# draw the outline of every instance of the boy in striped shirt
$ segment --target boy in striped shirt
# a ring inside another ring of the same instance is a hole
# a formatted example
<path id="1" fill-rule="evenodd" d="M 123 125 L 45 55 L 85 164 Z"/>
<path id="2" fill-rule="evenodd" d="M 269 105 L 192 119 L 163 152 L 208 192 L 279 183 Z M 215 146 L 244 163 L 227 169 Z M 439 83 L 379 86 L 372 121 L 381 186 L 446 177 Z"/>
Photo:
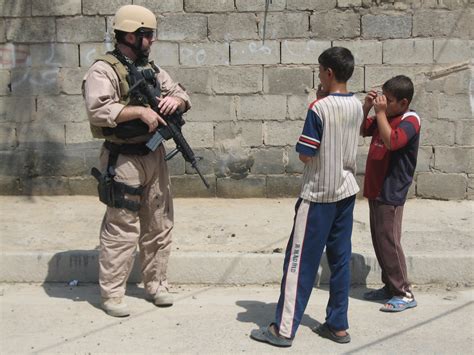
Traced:
<path id="1" fill-rule="evenodd" d="M 361 135 L 372 137 L 367 160 L 364 184 L 364 195 L 369 201 L 371 235 L 376 256 L 382 270 L 382 281 L 385 287 L 365 293 L 364 298 L 370 300 L 383 300 L 387 301 L 380 310 L 387 312 L 399 312 L 417 305 L 408 280 L 405 258 L 401 244 L 401 229 L 403 209 L 409 188 L 412 182 L 416 165 L 420 134 L 420 117 L 414 112 L 408 109 L 414 93 L 413 82 L 402 74 L 387 81 L 382 87 L 383 95 L 379 95 L 373 90 L 369 92 L 365 99 L 364 106 L 364 117 L 367 117 L 361 127 Z M 367 118 L 369 111 L 374 106 L 375 116 Z"/>
<path id="2" fill-rule="evenodd" d="M 359 129 L 363 118 L 362 104 L 353 94 L 348 92 L 346 83 L 352 75 L 354 68 L 354 57 L 348 49 L 340 47 L 333 47 L 323 52 L 319 57 L 319 77 L 324 95 L 319 96 L 309 107 L 303 130 L 296 146 L 300 159 L 305 165 L 301 193 L 295 207 L 296 211 L 293 228 L 286 250 L 280 297 L 277 305 L 275 321 L 267 327 L 251 331 L 251 337 L 256 340 L 283 347 L 290 346 L 300 323 L 312 291 L 322 255 L 325 247 L 329 266 L 331 271 L 330 292 L 325 322 L 313 330 L 321 336 L 339 343 L 347 343 L 351 340 L 347 330 L 349 326 L 347 317 L 350 276 L 351 240 L 355 196 L 359 189 L 355 178 L 356 153 L 358 142 Z"/>

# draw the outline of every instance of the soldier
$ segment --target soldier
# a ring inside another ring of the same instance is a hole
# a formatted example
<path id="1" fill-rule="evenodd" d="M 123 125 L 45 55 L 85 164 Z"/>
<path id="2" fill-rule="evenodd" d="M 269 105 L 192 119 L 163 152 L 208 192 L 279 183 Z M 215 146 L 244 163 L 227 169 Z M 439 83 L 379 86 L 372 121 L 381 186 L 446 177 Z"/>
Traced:
<path id="1" fill-rule="evenodd" d="M 100 172 L 96 176 L 99 181 L 99 197 L 108 206 L 100 229 L 99 279 L 103 310 L 111 316 L 120 317 L 128 316 L 130 312 L 124 300 L 126 282 L 132 268 L 138 240 L 142 276 L 147 297 L 158 306 L 170 306 L 174 303 L 167 284 L 167 269 L 171 246 L 171 231 L 173 227 L 173 207 L 169 176 L 163 144 L 152 153 L 145 145 L 158 126 L 166 124 L 161 116 L 189 110 L 191 106 L 188 94 L 181 85 L 173 81 L 167 73 L 149 60 L 150 49 L 155 39 L 156 17 L 149 9 L 135 5 L 125 5 L 116 12 L 113 24 L 115 32 L 115 49 L 98 58 L 85 75 L 82 85 L 83 94 L 93 137 L 105 139 L 100 155 Z M 160 115 L 151 109 L 143 97 L 136 97 L 130 90 L 137 74 L 145 79 L 159 101 Z M 127 127 L 124 134 L 118 134 L 119 127 Z M 140 126 L 145 127 L 145 131 L 133 129 Z"/>

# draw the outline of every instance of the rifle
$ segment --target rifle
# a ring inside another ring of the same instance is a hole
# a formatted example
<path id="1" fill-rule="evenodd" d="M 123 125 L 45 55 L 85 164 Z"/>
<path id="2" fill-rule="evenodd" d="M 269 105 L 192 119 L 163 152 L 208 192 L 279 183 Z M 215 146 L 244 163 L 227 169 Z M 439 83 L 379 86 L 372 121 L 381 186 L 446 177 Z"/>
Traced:
<path id="1" fill-rule="evenodd" d="M 152 109 L 164 119 L 167 124 L 157 129 L 146 145 L 151 151 L 155 151 L 164 140 L 173 139 L 177 147 L 165 156 L 165 161 L 169 160 L 180 152 L 185 160 L 195 169 L 205 186 L 209 189 L 210 187 L 198 167 L 198 160 L 181 132 L 181 128 L 185 123 L 182 115 L 176 112 L 168 116 L 164 116 L 160 114 L 159 104 L 157 99 L 149 87 L 143 74 L 136 71 L 132 77 L 139 78 L 130 88 L 130 95 L 137 91 L 138 96 L 144 96 L 151 109 Z M 124 132 L 122 136 L 127 135 L 130 131 L 137 130 L 137 123 L 147 130 L 143 133 L 148 133 L 148 126 L 140 120 L 135 121 L 135 120 L 121 124 L 115 128 L 117 136 L 120 136 L 120 131 Z"/>

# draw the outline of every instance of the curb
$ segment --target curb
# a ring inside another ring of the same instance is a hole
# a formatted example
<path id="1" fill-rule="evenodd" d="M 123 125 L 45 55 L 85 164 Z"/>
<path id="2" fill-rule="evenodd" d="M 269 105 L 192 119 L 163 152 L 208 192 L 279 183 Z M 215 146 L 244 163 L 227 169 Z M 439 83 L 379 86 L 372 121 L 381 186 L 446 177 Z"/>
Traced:
<path id="1" fill-rule="evenodd" d="M 168 274 L 170 282 L 174 284 L 214 284 L 219 285 L 264 284 L 280 283 L 281 279 L 284 254 L 229 253 L 175 252 L 171 255 Z M 67 282 L 71 280 L 82 282 L 98 282 L 98 250 L 74 250 L 59 252 L 1 252 L 0 282 Z M 474 284 L 474 256 L 456 256 L 446 254 L 442 255 L 429 255 L 407 256 L 408 275 L 412 284 Z M 351 284 L 380 284 L 380 270 L 375 256 L 365 256 L 353 253 L 351 260 Z M 329 284 L 329 269 L 324 255 L 315 284 Z M 135 283 L 141 281 L 137 257 L 128 282 Z"/>

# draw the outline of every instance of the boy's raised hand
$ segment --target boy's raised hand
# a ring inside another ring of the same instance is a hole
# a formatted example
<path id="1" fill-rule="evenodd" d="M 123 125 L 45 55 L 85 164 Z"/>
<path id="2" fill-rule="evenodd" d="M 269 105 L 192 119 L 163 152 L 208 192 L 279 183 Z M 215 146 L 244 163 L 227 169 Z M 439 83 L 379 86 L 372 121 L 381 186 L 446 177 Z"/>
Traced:
<path id="1" fill-rule="evenodd" d="M 377 96 L 377 92 L 376 90 L 373 90 L 369 91 L 365 98 L 364 103 L 364 107 L 370 110 L 374 104 L 374 100 L 375 100 Z"/>
<path id="2" fill-rule="evenodd" d="M 387 108 L 387 100 L 385 95 L 380 95 L 382 96 L 377 96 L 374 101 L 374 109 L 376 114 L 378 114 L 380 112 L 385 112 Z"/>
<path id="3" fill-rule="evenodd" d="M 324 89 L 321 83 L 320 83 L 317 88 L 316 96 L 318 100 L 325 97 L 328 96 L 329 92 Z"/>

